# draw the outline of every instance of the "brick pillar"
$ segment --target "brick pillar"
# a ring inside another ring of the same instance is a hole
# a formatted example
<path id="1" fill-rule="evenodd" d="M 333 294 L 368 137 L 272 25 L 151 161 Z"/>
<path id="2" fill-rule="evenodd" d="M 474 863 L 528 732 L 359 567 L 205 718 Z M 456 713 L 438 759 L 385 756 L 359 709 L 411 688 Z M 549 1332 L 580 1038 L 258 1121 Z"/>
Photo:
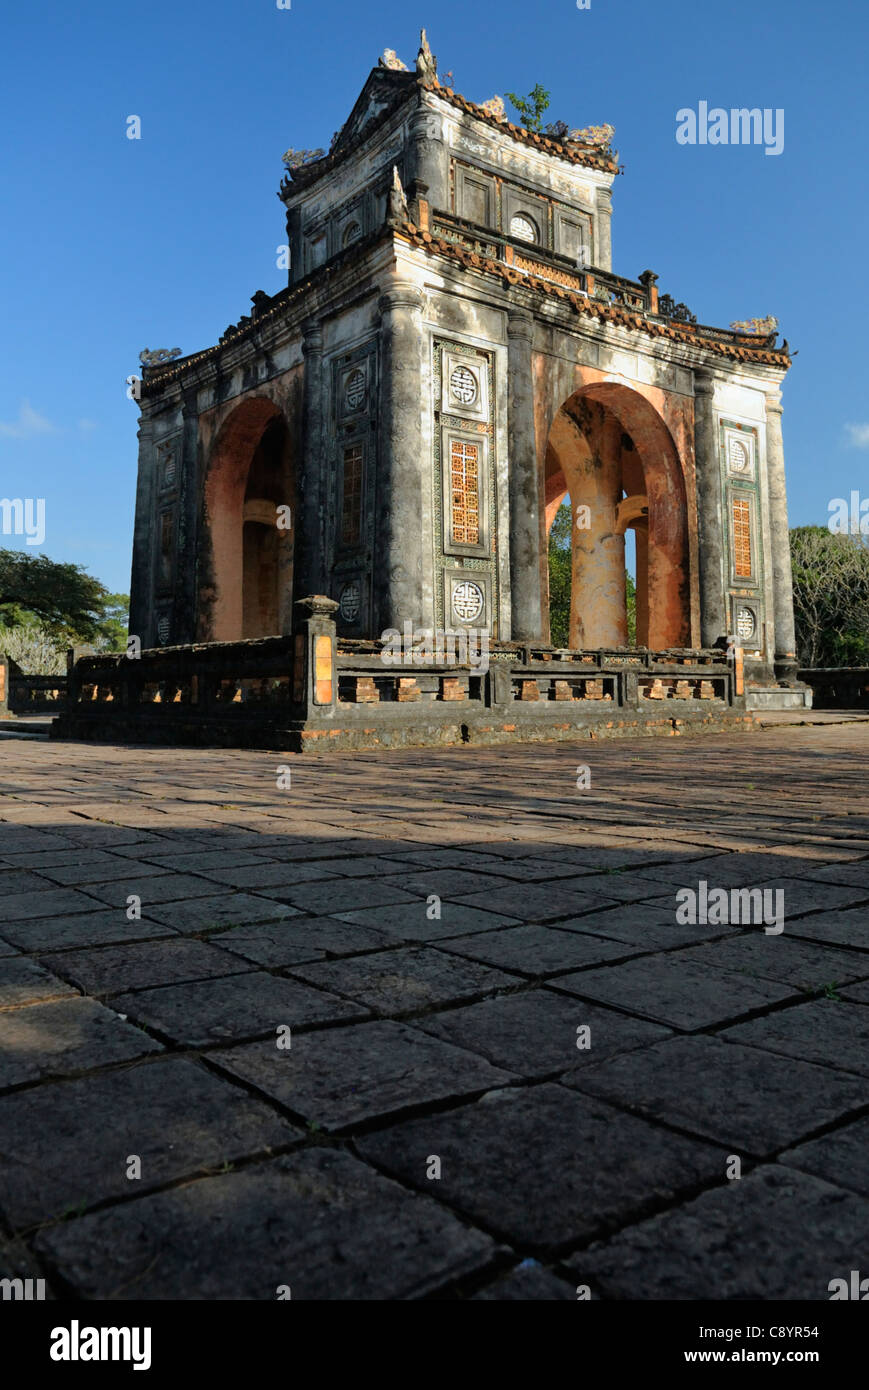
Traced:
<path id="1" fill-rule="evenodd" d="M 530 312 L 519 310 L 510 312 L 508 322 L 508 435 L 510 517 L 511 636 L 515 640 L 541 641 L 544 636 L 544 617 L 542 604 L 539 496 L 538 472 L 533 403 L 532 352 L 533 321 Z"/>
<path id="2" fill-rule="evenodd" d="M 612 204 L 611 189 L 598 187 L 596 195 L 596 204 L 594 266 L 605 271 L 612 272 L 612 245 L 611 232 Z"/>
<path id="3" fill-rule="evenodd" d="M 713 404 L 714 380 L 712 372 L 703 368 L 695 370 L 694 435 L 698 517 L 698 541 L 700 576 L 701 642 L 704 647 L 713 647 L 727 632 L 727 625 L 724 576 L 724 557 L 720 468 L 716 419 Z"/>
<path id="4" fill-rule="evenodd" d="M 766 396 L 766 462 L 767 492 L 771 540 L 775 642 L 774 671 L 777 680 L 796 681 L 797 670 L 791 560 L 787 507 L 780 394 Z"/>

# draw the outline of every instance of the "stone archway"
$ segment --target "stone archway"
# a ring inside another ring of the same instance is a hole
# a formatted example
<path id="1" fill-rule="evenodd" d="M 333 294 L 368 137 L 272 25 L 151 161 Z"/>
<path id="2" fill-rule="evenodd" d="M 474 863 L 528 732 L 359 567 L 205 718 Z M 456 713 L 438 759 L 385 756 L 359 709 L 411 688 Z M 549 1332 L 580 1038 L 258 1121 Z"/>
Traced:
<path id="1" fill-rule="evenodd" d="M 569 493 L 573 515 L 570 647 L 581 648 L 627 646 L 627 613 L 625 595 L 625 531 L 633 528 L 637 540 L 637 644 L 654 649 L 690 645 L 690 571 L 686 491 L 681 464 L 673 438 L 659 413 L 641 393 L 614 382 L 591 383 L 572 394 L 556 413 L 548 437 L 545 459 L 545 496 L 547 533 L 561 500 Z"/>
<path id="2" fill-rule="evenodd" d="M 296 512 L 295 481 L 289 432 L 284 414 L 273 400 L 257 395 L 240 403 L 223 423 L 210 454 L 205 483 L 205 525 L 210 541 L 211 574 L 207 626 L 201 637 L 219 642 L 289 633 L 292 629 L 294 528 Z"/>

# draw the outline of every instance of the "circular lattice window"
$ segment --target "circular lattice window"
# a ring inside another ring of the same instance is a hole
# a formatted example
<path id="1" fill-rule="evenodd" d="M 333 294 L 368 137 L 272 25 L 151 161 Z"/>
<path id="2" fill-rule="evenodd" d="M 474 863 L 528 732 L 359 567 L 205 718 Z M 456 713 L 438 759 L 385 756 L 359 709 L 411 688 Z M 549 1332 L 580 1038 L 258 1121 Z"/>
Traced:
<path id="1" fill-rule="evenodd" d="M 732 437 L 729 442 L 729 460 L 731 471 L 738 473 L 748 472 L 750 461 L 749 451 L 745 443 Z"/>
<path id="2" fill-rule="evenodd" d="M 462 581 L 457 583 L 453 591 L 452 602 L 453 610 L 457 618 L 461 621 L 467 623 L 471 622 L 481 614 L 484 606 L 484 594 L 480 586 L 470 581 Z"/>
<path id="3" fill-rule="evenodd" d="M 366 379 L 364 371 L 360 368 L 356 368 L 348 375 L 345 386 L 345 402 L 348 410 L 356 411 L 364 404 L 366 393 Z"/>
<path id="4" fill-rule="evenodd" d="M 453 371 L 450 377 L 450 392 L 453 398 L 461 404 L 467 406 L 472 404 L 476 401 L 478 394 L 478 385 L 476 376 L 470 369 L 464 366 L 457 366 Z"/>
<path id="5" fill-rule="evenodd" d="M 531 219 L 523 214 L 517 214 L 512 217 L 510 224 L 510 233 L 513 237 L 529 243 L 536 243 L 538 239 L 537 228 Z"/>
<path id="6" fill-rule="evenodd" d="M 756 623 L 755 616 L 751 609 L 740 605 L 737 611 L 737 619 L 736 624 L 738 637 L 744 641 L 751 639 L 755 636 L 756 628 Z"/>
<path id="7" fill-rule="evenodd" d="M 346 622 L 351 623 L 355 621 L 359 614 L 361 603 L 361 588 L 358 580 L 353 580 L 344 586 L 341 592 L 339 603 L 339 610 L 342 617 Z"/>

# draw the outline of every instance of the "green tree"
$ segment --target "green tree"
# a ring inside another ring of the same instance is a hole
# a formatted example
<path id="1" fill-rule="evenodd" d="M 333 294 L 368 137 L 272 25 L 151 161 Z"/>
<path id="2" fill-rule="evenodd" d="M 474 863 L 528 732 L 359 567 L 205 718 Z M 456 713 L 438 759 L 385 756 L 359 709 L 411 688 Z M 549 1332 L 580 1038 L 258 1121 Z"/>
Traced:
<path id="1" fill-rule="evenodd" d="M 797 653 L 800 665 L 806 667 L 869 665 L 869 551 L 858 536 L 832 534 L 825 526 L 806 526 L 791 529 L 790 533 Z"/>
<path id="2" fill-rule="evenodd" d="M 112 594 L 80 565 L 56 562 L 43 555 L 32 555 L 20 550 L 0 549 L 0 626 L 6 629 L 39 626 L 56 644 L 93 643 L 109 649 L 121 649 L 126 624 L 126 596 Z"/>
<path id="3" fill-rule="evenodd" d="M 542 116 L 549 106 L 550 92 L 543 88 L 538 82 L 526 98 L 511 92 L 506 93 L 509 100 L 521 118 L 521 124 L 530 130 L 538 132 L 542 131 Z"/>

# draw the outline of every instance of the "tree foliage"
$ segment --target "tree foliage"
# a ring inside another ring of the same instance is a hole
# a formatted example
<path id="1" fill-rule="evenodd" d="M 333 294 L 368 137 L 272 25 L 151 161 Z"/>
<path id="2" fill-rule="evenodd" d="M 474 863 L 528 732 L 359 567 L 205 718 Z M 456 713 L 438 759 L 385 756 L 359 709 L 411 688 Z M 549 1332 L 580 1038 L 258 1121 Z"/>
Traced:
<path id="1" fill-rule="evenodd" d="M 859 536 L 835 535 L 822 526 L 794 527 L 790 533 L 798 664 L 805 667 L 860 666 L 869 664 L 869 551 Z"/>
<path id="2" fill-rule="evenodd" d="M 6 633 L 20 629 L 19 641 L 28 640 L 37 644 L 46 641 L 59 650 L 78 643 L 90 643 L 102 650 L 122 650 L 125 644 L 129 600 L 125 595 L 112 594 L 80 565 L 56 562 L 43 555 L 32 555 L 20 550 L 0 549 L 0 630 Z"/>

